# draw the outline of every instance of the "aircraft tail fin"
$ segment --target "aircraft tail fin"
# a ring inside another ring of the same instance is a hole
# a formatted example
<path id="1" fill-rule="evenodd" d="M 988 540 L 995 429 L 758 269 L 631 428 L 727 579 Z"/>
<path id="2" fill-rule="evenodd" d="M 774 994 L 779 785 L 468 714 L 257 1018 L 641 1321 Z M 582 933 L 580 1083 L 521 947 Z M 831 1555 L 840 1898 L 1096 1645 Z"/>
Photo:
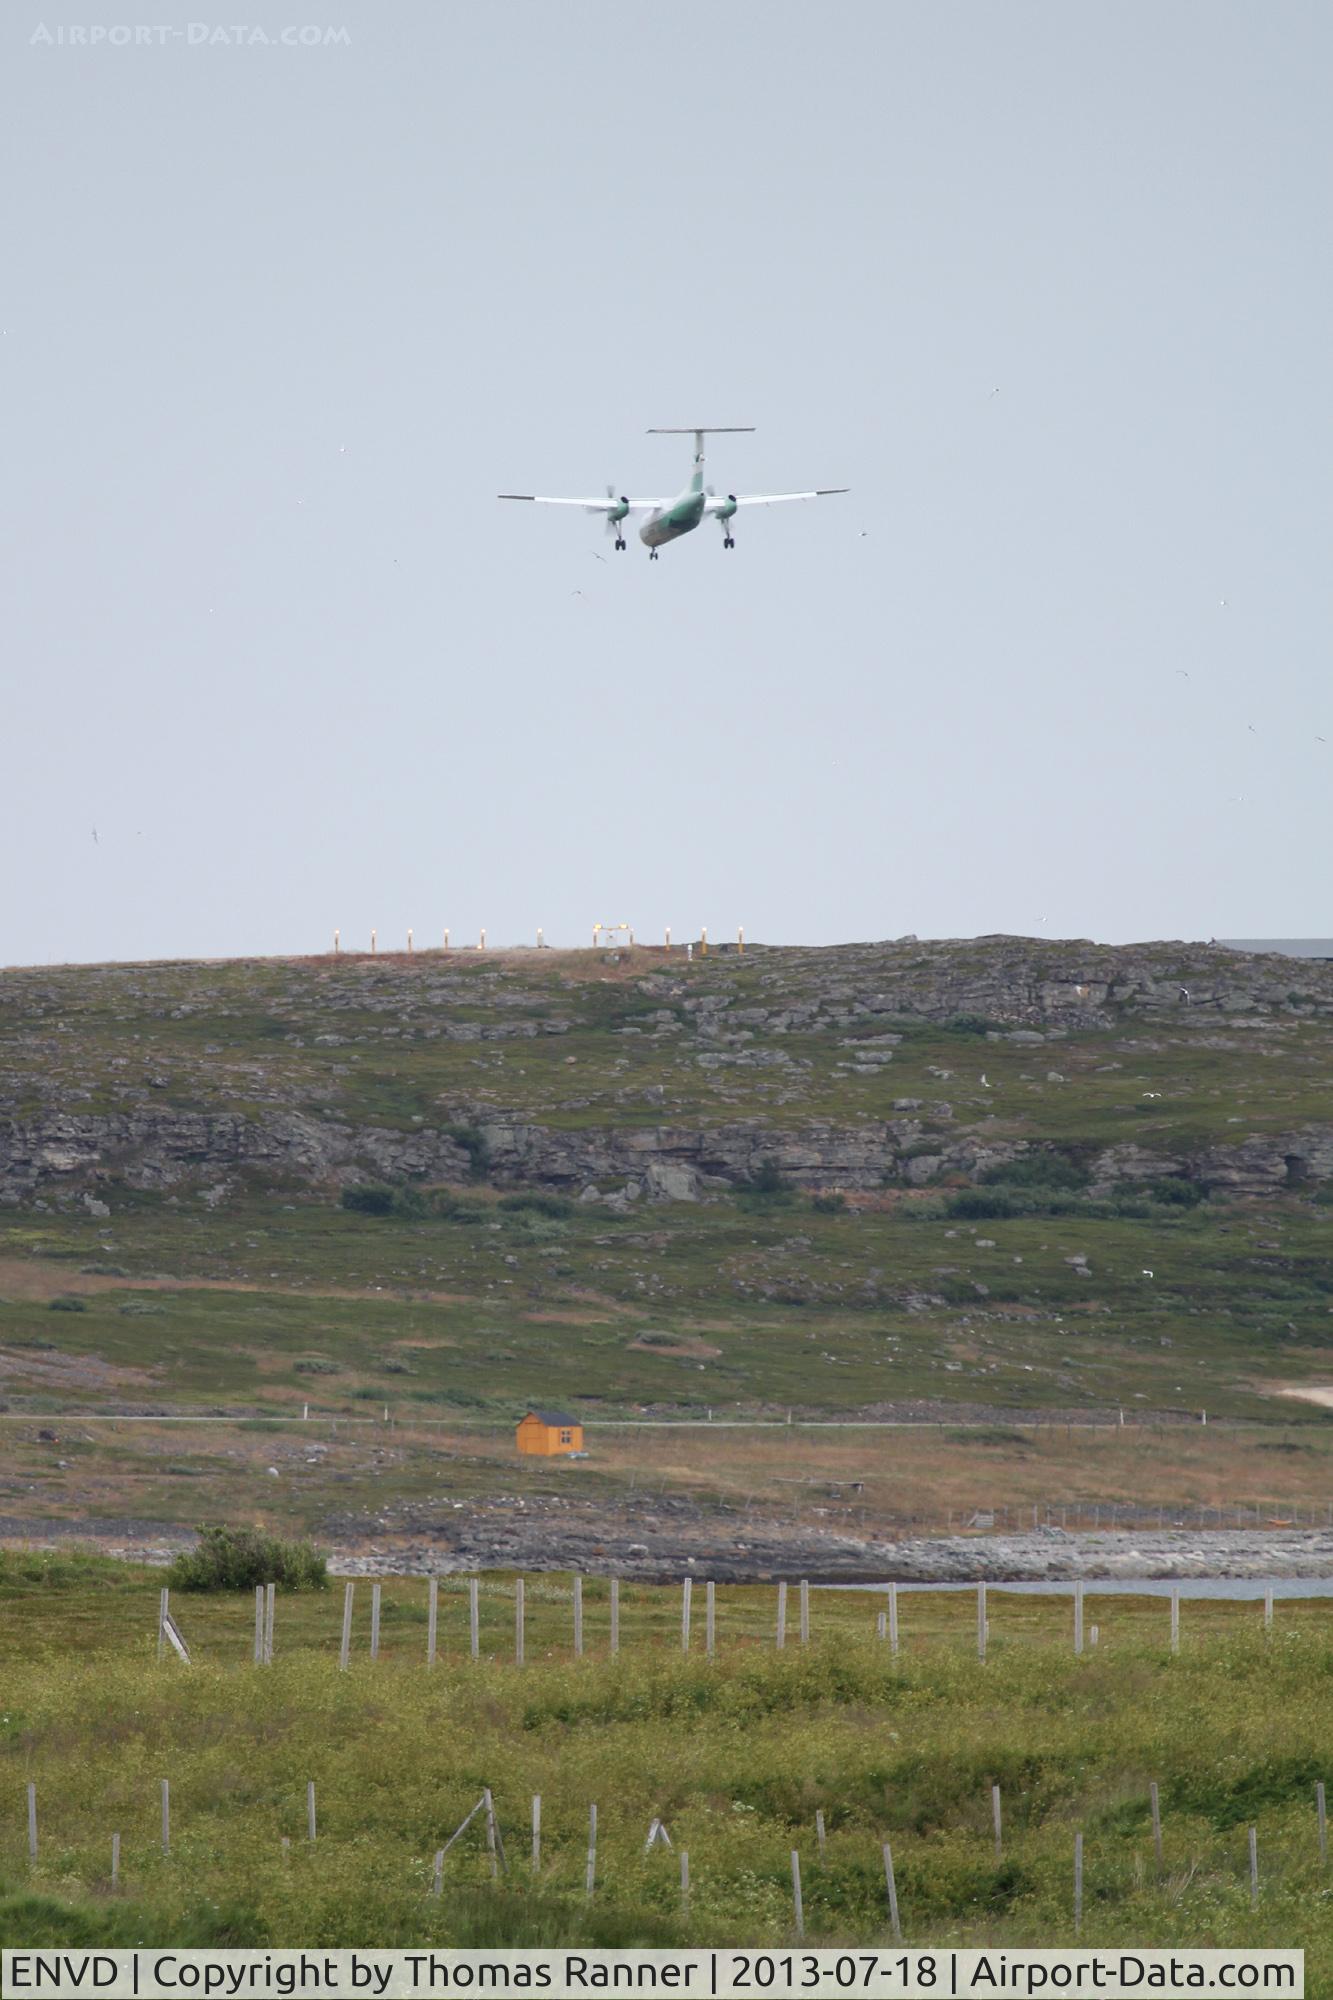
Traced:
<path id="1" fill-rule="evenodd" d="M 694 435 L 695 448 L 690 491 L 699 492 L 703 491 L 704 437 L 710 434 L 735 434 L 752 432 L 756 427 L 752 426 L 690 427 L 650 427 L 648 434 L 657 435 Z"/>

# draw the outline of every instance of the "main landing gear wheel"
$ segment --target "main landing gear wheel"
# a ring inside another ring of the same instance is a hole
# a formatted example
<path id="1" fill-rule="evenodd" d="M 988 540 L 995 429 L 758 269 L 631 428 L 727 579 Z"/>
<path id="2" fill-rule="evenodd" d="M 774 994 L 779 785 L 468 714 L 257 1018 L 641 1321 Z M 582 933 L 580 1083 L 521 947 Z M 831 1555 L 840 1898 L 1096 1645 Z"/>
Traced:
<path id="1" fill-rule="evenodd" d="M 651 549 L 649 552 L 649 560 L 658 560 L 659 552 L 655 549 Z"/>
<path id="2" fill-rule="evenodd" d="M 730 536 L 725 536 L 723 544 L 724 550 L 731 549 L 735 546 L 734 538 Z"/>
<path id="3" fill-rule="evenodd" d="M 617 551 L 624 551 L 627 545 L 625 539 L 621 537 L 617 537 L 614 546 Z"/>

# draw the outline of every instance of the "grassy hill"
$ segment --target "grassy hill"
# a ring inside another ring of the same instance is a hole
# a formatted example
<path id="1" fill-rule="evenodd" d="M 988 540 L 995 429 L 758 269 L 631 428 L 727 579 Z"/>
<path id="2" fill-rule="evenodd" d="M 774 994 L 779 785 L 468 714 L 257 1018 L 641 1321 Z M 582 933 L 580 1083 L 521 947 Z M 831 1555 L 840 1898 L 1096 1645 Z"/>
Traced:
<path id="1" fill-rule="evenodd" d="M 591 1417 L 987 1417 L 1249 1419 L 1291 1427 L 1286 1455 L 1226 1466 L 1226 1496 L 1322 1491 L 1324 1414 L 1274 1392 L 1333 1381 L 1333 968 L 1178 944 L 1138 947 L 988 939 L 722 954 L 478 953 L 8 971 L 0 981 L 0 1394 L 12 1417 L 87 1412 L 393 1413 L 397 1423 L 504 1424 L 531 1400 L 573 1404 Z M 62 1512 L 62 1488 L 119 1513 L 135 1480 L 176 1518 L 199 1446 L 171 1440 L 172 1474 L 127 1443 L 123 1479 L 106 1442 L 65 1440 L 58 1468 L 32 1432 L 0 1510 Z"/>

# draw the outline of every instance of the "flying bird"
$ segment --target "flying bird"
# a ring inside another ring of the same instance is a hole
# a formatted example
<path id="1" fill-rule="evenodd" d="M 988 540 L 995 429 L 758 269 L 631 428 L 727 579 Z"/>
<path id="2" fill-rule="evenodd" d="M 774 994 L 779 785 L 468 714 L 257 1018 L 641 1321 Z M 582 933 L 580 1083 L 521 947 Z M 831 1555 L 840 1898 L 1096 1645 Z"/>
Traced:
<path id="1" fill-rule="evenodd" d="M 91 835 L 95 844 L 100 844 L 99 836 L 96 827 L 91 828 Z"/>

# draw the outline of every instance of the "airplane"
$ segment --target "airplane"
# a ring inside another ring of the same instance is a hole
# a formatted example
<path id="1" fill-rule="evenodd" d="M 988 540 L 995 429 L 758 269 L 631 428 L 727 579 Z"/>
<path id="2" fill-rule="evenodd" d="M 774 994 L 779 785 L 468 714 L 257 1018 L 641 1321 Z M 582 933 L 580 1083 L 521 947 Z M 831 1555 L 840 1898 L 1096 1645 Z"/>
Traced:
<path id="1" fill-rule="evenodd" d="M 647 516 L 638 530 L 641 541 L 648 547 L 650 559 L 658 560 L 660 547 L 696 529 L 707 516 L 717 519 L 722 527 L 724 551 L 735 547 L 731 522 L 739 507 L 811 499 L 846 492 L 848 488 L 820 489 L 800 493 L 718 496 L 703 484 L 705 435 L 752 433 L 754 426 L 684 427 L 649 429 L 649 435 L 693 435 L 695 444 L 691 483 L 674 499 L 630 499 L 608 486 L 606 499 L 571 498 L 522 494 L 500 494 L 499 499 L 580 507 L 605 517 L 608 530 L 615 529 L 615 549 L 622 552 L 627 546 L 621 526 L 630 514 L 643 513 Z"/>

